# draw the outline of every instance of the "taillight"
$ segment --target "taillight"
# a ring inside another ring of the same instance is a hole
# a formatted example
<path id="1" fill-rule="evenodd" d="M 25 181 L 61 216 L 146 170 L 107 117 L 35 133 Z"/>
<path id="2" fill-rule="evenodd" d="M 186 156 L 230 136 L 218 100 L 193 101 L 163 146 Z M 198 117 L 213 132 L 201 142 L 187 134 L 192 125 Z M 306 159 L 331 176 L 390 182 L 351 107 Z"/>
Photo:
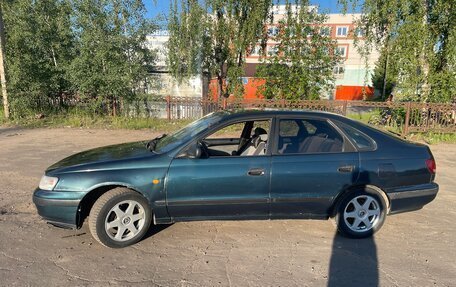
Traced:
<path id="1" fill-rule="evenodd" d="M 426 161 L 426 165 L 428 169 L 431 174 L 435 174 L 436 172 L 436 163 L 434 159 L 427 159 Z"/>

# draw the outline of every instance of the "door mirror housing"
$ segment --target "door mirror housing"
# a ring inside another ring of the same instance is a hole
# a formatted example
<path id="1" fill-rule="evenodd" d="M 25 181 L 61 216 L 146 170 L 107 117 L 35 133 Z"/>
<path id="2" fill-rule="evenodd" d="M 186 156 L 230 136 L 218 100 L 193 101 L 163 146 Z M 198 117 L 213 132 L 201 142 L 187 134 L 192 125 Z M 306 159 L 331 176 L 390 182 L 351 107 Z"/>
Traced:
<path id="1" fill-rule="evenodd" d="M 195 142 L 197 143 L 192 144 L 187 150 L 185 154 L 186 157 L 192 159 L 196 159 L 201 158 L 202 152 L 201 144 L 199 142 Z"/>

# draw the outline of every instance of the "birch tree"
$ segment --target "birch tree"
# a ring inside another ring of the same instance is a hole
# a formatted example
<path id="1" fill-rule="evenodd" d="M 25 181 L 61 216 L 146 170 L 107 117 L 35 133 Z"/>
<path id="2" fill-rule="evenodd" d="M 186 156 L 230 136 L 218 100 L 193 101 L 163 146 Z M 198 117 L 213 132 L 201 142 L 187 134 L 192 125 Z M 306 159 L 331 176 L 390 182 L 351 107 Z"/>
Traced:
<path id="1" fill-rule="evenodd" d="M 293 9 L 290 2 L 286 0 L 286 16 L 279 22 L 277 35 L 271 38 L 278 43 L 275 47 L 271 47 L 263 52 L 262 64 L 258 69 L 257 76 L 265 78 L 266 82 L 259 90 L 266 98 L 286 99 L 290 100 L 319 99 L 321 95 L 331 93 L 334 86 L 334 78 L 333 69 L 338 63 L 340 58 L 336 49 L 336 41 L 331 39 L 328 27 L 323 26 L 327 19 L 326 15 L 320 14 L 315 10 L 309 10 L 309 1 L 297 1 L 300 9 Z"/>
<path id="2" fill-rule="evenodd" d="M 207 0 L 203 1 L 191 0 L 184 0 L 179 3 L 175 0 L 171 3 L 169 28 L 170 34 L 168 63 L 172 74 L 175 78 L 181 81 L 190 77 L 204 74 L 210 78 L 215 77 L 217 81 L 217 90 L 218 98 L 232 94 L 243 95 L 243 86 L 240 78 L 243 74 L 245 61 L 248 52 L 264 35 L 264 27 L 270 15 L 271 0 Z"/>
<path id="3" fill-rule="evenodd" d="M 348 5 L 361 6 L 362 17 L 356 24 L 365 31 L 365 39 L 359 47 L 367 58 L 374 48 L 383 52 L 386 63 L 384 70 L 384 89 L 385 89 L 389 71 L 395 71 L 397 75 L 395 91 L 399 99 L 429 102 L 450 102 L 455 98 L 454 91 L 456 87 L 456 32 L 456 13 L 453 0 L 367 0 L 363 1 L 353 0 L 340 0 L 345 9 Z"/>

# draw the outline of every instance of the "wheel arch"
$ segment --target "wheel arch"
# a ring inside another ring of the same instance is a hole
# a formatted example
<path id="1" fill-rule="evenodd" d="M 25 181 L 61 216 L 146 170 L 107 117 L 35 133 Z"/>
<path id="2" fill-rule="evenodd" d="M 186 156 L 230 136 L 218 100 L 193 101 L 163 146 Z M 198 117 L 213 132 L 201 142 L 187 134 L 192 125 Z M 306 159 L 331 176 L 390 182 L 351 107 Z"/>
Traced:
<path id="1" fill-rule="evenodd" d="M 329 216 L 330 217 L 335 217 L 340 204 L 346 196 L 352 192 L 354 192 L 357 190 L 369 190 L 375 193 L 383 198 L 387 206 L 386 207 L 386 214 L 388 214 L 390 210 L 391 203 L 389 197 L 388 197 L 386 192 L 377 186 L 368 184 L 366 185 L 358 185 L 352 186 L 346 189 L 337 196 L 333 202 L 333 203 L 330 209 Z"/>
<path id="2" fill-rule="evenodd" d="M 144 194 L 128 184 L 122 183 L 107 183 L 95 186 L 83 197 L 79 204 L 78 209 L 76 221 L 76 227 L 81 228 L 85 220 L 88 216 L 94 204 L 97 200 L 99 198 L 104 194 L 109 191 L 116 188 L 126 188 L 135 192 L 139 194 L 147 199 Z"/>

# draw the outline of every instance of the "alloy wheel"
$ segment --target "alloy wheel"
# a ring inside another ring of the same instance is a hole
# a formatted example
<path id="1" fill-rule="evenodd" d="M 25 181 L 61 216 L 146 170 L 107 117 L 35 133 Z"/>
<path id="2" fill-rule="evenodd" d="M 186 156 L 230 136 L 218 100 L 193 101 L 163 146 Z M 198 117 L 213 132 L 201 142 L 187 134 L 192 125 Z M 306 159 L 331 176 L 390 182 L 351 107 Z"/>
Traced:
<path id="1" fill-rule="evenodd" d="M 145 218 L 146 216 L 144 207 L 138 202 L 134 200 L 126 200 L 116 204 L 108 213 L 105 220 L 105 230 L 109 237 L 114 240 L 119 242 L 126 241 L 134 237 L 144 228 Z"/>
<path id="2" fill-rule="evenodd" d="M 379 202 L 374 197 L 367 195 L 361 195 L 354 198 L 348 202 L 344 209 L 343 216 L 345 223 L 349 229 L 355 232 L 365 232 L 370 230 L 376 226 L 379 222 L 381 212 L 381 208 Z"/>

